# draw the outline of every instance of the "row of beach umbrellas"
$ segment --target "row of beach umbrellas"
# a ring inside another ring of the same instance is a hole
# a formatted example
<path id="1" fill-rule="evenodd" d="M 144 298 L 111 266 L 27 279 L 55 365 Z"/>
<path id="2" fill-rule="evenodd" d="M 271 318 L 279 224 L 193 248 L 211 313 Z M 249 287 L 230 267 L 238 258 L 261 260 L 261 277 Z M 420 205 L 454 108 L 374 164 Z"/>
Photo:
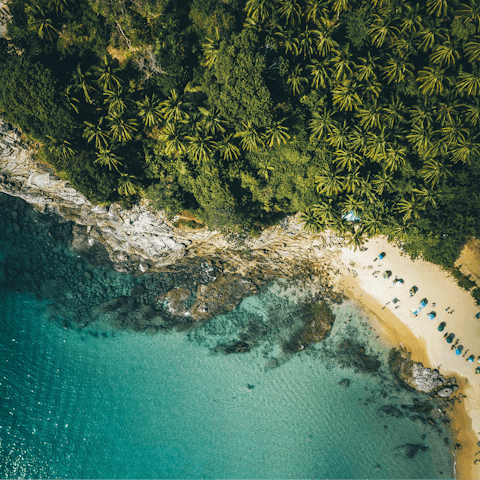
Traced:
<path id="1" fill-rule="evenodd" d="M 415 316 L 417 314 L 428 304 L 428 300 L 425 297 L 420 303 L 419 307 L 413 312 L 414 309 L 411 309 Z M 398 287 L 404 284 L 404 280 L 396 277 L 395 278 L 392 283 Z M 455 333 L 450 333 L 446 338 L 447 343 L 449 344 L 453 343 L 453 339 L 455 338 Z M 386 270 L 383 274 L 383 279 L 389 279 L 393 273 L 390 270 Z M 426 316 L 430 321 L 434 320 L 436 316 L 436 311 L 432 311 Z M 417 293 L 419 287 L 414 286 L 409 290 L 410 296 L 412 296 Z M 459 345 L 455 350 L 456 355 L 461 355 L 463 350 L 463 345 Z M 446 322 L 441 322 L 438 327 L 438 331 L 443 332 L 446 326 Z M 471 355 L 467 358 L 467 362 L 472 363 L 474 362 L 475 356 Z M 386 256 L 385 252 L 382 252 L 378 257 L 379 260 L 381 260 Z M 475 373 L 480 373 L 480 367 L 476 368 Z M 480 318 L 480 313 L 476 315 L 476 318 Z M 480 363 L 480 356 L 477 362 Z"/>

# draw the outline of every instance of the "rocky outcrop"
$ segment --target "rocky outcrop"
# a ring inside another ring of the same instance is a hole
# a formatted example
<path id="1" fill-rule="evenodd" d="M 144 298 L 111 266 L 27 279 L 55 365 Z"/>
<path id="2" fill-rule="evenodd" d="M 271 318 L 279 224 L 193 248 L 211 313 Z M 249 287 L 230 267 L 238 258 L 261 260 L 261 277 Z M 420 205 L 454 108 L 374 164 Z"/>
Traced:
<path id="1" fill-rule="evenodd" d="M 3 0 L 0 0 L 0 38 L 5 37 L 7 32 L 6 31 L 6 25 L 10 18 L 10 14 L 8 8 L 7 1 Z"/>
<path id="2" fill-rule="evenodd" d="M 311 235 L 304 232 L 296 217 L 287 217 L 279 225 L 266 229 L 258 238 L 230 239 L 218 232 L 206 228 L 191 230 L 176 228 L 162 211 L 151 211 L 144 200 L 129 210 L 123 209 L 120 205 L 100 206 L 92 204 L 66 181 L 57 176 L 51 167 L 36 161 L 32 157 L 33 152 L 22 139 L 19 131 L 0 119 L 0 192 L 21 198 L 42 212 L 56 212 L 66 219 L 75 222 L 73 247 L 84 252 L 98 243 L 105 248 L 115 269 L 130 273 L 143 273 L 147 271 L 162 271 L 172 265 L 188 264 L 193 258 L 221 258 L 227 271 L 248 278 L 329 276 L 329 259 L 342 240 L 334 235 L 327 234 Z"/>
<path id="3" fill-rule="evenodd" d="M 394 349 L 390 352 L 389 363 L 390 368 L 399 381 L 421 392 L 440 396 L 441 397 L 448 397 L 458 389 L 455 377 L 446 378 L 441 375 L 438 370 L 424 367 L 422 363 L 412 362 L 410 353 L 403 349 Z"/>

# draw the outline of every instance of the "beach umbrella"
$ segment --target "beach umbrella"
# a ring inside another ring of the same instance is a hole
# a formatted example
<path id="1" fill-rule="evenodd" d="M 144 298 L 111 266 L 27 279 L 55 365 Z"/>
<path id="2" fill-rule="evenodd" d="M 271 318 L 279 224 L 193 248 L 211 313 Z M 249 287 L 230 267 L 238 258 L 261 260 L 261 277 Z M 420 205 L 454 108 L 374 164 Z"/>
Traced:
<path id="1" fill-rule="evenodd" d="M 387 253 L 383 252 L 379 254 L 378 259 L 382 260 L 385 256 L 386 254 Z"/>
<path id="2" fill-rule="evenodd" d="M 472 356 L 471 356 L 466 360 L 470 363 L 473 363 L 474 359 L 474 358 L 473 354 Z"/>
<path id="3" fill-rule="evenodd" d="M 436 314 L 435 312 L 430 312 L 427 316 L 427 317 L 429 320 L 433 320 L 435 318 Z"/>
<path id="4" fill-rule="evenodd" d="M 445 328 L 444 325 L 440 324 L 438 327 L 438 331 L 442 332 L 444 329 Z"/>
<path id="5" fill-rule="evenodd" d="M 385 271 L 383 274 L 383 278 L 386 279 L 388 279 L 392 274 L 392 272 L 390 271 Z"/>
<path id="6" fill-rule="evenodd" d="M 457 348 L 455 352 L 457 354 L 455 355 L 460 355 L 462 351 L 461 352 L 460 348 Z"/>
<path id="7" fill-rule="evenodd" d="M 453 342 L 453 339 L 451 337 L 447 337 L 446 341 L 448 342 L 446 343 L 450 343 L 449 344 Z"/>

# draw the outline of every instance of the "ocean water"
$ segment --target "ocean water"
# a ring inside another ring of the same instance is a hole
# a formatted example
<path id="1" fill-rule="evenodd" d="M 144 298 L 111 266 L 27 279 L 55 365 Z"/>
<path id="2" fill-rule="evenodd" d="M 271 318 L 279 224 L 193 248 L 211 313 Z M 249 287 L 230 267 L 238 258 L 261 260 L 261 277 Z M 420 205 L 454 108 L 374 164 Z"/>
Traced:
<path id="1" fill-rule="evenodd" d="M 428 405 L 428 397 L 398 387 L 387 368 L 388 350 L 379 343 L 357 306 L 348 302 L 331 306 L 336 318 L 331 334 L 322 342 L 293 355 L 286 347 L 293 326 L 303 314 L 305 292 L 294 282 L 276 281 L 246 299 L 232 312 L 218 316 L 198 328 L 186 331 L 169 330 L 154 334 L 113 328 L 111 313 L 93 315 L 99 305 L 127 296 L 149 276 L 133 277 L 88 264 L 67 248 L 70 224 L 59 223 L 54 215 L 40 216 L 20 201 L 0 197 L 0 366 L 0 478 L 452 478 L 449 434 L 435 415 L 422 413 L 417 405 Z M 254 348 L 247 352 L 227 355 L 222 347 L 243 338 L 254 330 L 257 334 Z M 357 348 L 345 348 L 345 339 Z"/>

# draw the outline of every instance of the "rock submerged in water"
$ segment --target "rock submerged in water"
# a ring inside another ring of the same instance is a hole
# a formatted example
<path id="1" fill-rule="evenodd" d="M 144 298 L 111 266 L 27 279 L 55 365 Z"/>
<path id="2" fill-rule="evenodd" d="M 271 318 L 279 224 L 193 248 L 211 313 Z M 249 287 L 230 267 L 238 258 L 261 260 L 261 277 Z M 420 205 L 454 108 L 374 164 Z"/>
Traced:
<path id="1" fill-rule="evenodd" d="M 339 383 L 340 386 L 345 387 L 349 387 L 350 385 L 350 380 L 348 379 L 342 379 Z"/>
<path id="2" fill-rule="evenodd" d="M 427 445 L 417 444 L 405 444 L 400 446 L 396 447 L 396 450 L 405 455 L 407 458 L 412 459 L 421 451 L 425 451 L 429 450 Z"/>

